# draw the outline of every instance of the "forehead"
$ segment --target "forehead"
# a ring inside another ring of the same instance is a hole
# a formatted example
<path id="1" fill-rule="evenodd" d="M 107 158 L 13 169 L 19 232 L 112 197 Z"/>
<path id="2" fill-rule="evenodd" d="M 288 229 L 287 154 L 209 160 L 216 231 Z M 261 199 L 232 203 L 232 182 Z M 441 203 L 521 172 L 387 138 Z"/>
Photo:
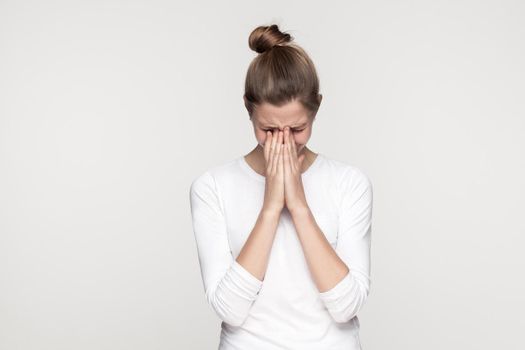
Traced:
<path id="1" fill-rule="evenodd" d="M 287 125 L 291 127 L 301 126 L 309 121 L 307 110 L 297 101 L 295 100 L 279 107 L 265 102 L 259 105 L 254 113 L 255 119 L 259 125 L 266 127 L 279 127 Z"/>

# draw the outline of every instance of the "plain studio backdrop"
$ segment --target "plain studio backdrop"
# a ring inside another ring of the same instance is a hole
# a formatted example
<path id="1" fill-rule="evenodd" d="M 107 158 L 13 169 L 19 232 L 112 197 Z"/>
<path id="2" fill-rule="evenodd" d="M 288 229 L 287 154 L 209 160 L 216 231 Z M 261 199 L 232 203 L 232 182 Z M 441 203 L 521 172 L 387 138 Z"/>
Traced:
<path id="1" fill-rule="evenodd" d="M 257 144 L 242 99 L 246 69 L 256 54 L 248 48 L 248 36 L 255 26 L 276 23 L 308 51 L 318 70 L 323 98 L 309 145 L 312 150 L 359 167 L 371 177 L 374 188 L 370 298 L 360 313 L 362 349 L 524 349 L 524 304 L 525 185 L 525 4 L 520 1 L 301 1 L 229 2 L 120 1 L 0 1 L 0 348 L 8 350 L 109 349 L 214 349 L 219 341 L 220 321 L 205 299 L 190 216 L 189 185 L 194 178 L 210 168 L 247 153 Z"/>

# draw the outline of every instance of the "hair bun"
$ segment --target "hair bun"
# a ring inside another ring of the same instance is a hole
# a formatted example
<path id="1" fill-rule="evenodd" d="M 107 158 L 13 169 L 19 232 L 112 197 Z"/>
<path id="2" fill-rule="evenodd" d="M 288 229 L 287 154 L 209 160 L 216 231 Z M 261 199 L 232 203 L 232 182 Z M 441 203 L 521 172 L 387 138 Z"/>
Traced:
<path id="1" fill-rule="evenodd" d="M 294 39 L 290 34 L 281 32 L 276 24 L 268 26 L 259 26 L 253 30 L 249 37 L 249 47 L 253 50 L 258 53 L 263 53 L 272 49 L 273 47 L 282 45 L 292 41 Z"/>

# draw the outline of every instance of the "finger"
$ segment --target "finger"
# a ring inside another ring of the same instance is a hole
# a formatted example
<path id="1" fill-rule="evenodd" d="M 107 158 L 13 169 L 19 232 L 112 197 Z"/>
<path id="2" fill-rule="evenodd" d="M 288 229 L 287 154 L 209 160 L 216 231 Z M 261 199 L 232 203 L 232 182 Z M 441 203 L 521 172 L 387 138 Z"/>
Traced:
<path id="1" fill-rule="evenodd" d="M 280 133 L 279 129 L 275 129 L 274 131 L 273 138 L 274 138 L 273 142 L 273 146 L 274 168 L 274 173 L 275 175 L 275 170 L 277 167 L 277 163 L 279 160 L 279 144 L 281 143 L 280 138 Z"/>
<path id="2" fill-rule="evenodd" d="M 292 151 L 293 145 L 293 140 L 291 144 L 290 142 L 290 146 L 288 151 L 289 155 L 290 162 L 290 169 L 296 172 L 299 169 L 294 158 L 293 149 Z"/>
<path id="3" fill-rule="evenodd" d="M 275 138 L 275 140 L 273 156 L 274 157 L 272 167 L 272 174 L 276 174 L 275 173 L 277 167 L 277 164 L 279 160 L 278 158 L 280 150 L 280 148 L 281 140 L 280 142 L 281 137 L 280 132 L 281 131 L 277 130 L 278 135 Z"/>
<path id="4" fill-rule="evenodd" d="M 282 149 L 282 145 L 278 143 L 277 148 L 278 150 L 275 158 L 274 165 L 274 174 L 279 173 L 277 172 L 281 171 L 281 167 Z"/>
<path id="5" fill-rule="evenodd" d="M 279 145 L 283 144 L 284 142 L 283 143 L 284 137 L 284 133 L 283 131 L 279 131 L 278 142 Z"/>
<path id="6" fill-rule="evenodd" d="M 269 157 L 270 153 L 270 147 L 271 143 L 272 135 L 270 131 L 267 131 L 266 134 L 266 138 L 264 146 L 264 152 L 265 160 L 268 162 Z"/>
<path id="7" fill-rule="evenodd" d="M 292 143 L 292 153 L 295 158 L 297 158 L 297 150 L 295 140 L 293 139 L 291 143 Z"/>
<path id="8" fill-rule="evenodd" d="M 273 132 L 272 141 L 272 153 L 273 151 L 275 155 L 275 145 L 277 144 L 278 138 L 278 131 L 274 130 Z"/>
<path id="9" fill-rule="evenodd" d="M 298 161 L 294 158 L 294 154 L 293 150 L 295 143 L 294 137 L 291 135 L 290 134 L 289 139 L 288 150 L 290 166 L 290 169 L 295 170 L 297 170 L 296 161 Z"/>
<path id="10" fill-rule="evenodd" d="M 291 164 L 291 160 L 290 155 L 291 157 L 290 148 L 290 140 L 289 131 L 288 127 L 285 131 L 286 136 L 285 137 L 285 146 L 283 158 L 284 166 L 286 174 L 287 173 L 291 173 L 292 169 Z"/>
<path id="11" fill-rule="evenodd" d="M 296 164 L 297 160 L 297 151 L 294 138 L 292 136 L 291 145 L 291 150 L 292 158 L 294 165 L 298 165 Z"/>
<path id="12" fill-rule="evenodd" d="M 271 138 L 269 154 L 270 154 L 270 161 L 268 165 L 268 170 L 270 174 L 274 174 L 272 173 L 272 169 L 273 169 L 276 156 L 276 145 L 277 141 L 276 140 L 277 138 L 274 130 L 272 133 L 272 138 Z"/>
<path id="13" fill-rule="evenodd" d="M 282 143 L 279 148 L 279 159 L 277 163 L 277 172 L 279 173 L 283 173 L 284 169 L 283 168 L 283 162 L 284 146 Z"/>
<path id="14" fill-rule="evenodd" d="M 290 139 L 290 131 L 289 127 L 286 127 L 284 130 L 284 140 L 285 148 L 286 150 L 286 145 L 289 143 Z"/>
<path id="15" fill-rule="evenodd" d="M 280 170 L 284 175 L 284 169 L 285 165 L 284 160 L 284 155 L 286 154 L 286 150 L 285 137 L 285 131 L 284 131 L 282 132 L 281 133 L 282 137 L 281 148 L 281 153 L 279 159 L 280 166 Z"/>
<path id="16" fill-rule="evenodd" d="M 272 141 L 272 135 L 270 131 L 267 131 L 266 134 L 267 135 L 265 143 L 265 149 L 264 147 L 265 152 L 266 166 L 266 171 L 268 175 L 268 169 L 270 169 L 270 167 L 272 159 L 271 147 Z"/>

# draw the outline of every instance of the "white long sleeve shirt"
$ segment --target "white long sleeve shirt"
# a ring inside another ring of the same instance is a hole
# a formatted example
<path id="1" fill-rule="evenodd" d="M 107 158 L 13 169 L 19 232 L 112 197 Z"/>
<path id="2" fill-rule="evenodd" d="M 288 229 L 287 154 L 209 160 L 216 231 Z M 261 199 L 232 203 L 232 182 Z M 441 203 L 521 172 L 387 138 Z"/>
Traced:
<path id="1" fill-rule="evenodd" d="M 349 268 L 350 272 L 329 291 L 319 292 L 312 278 L 290 214 L 286 208 L 281 213 L 264 279 L 260 281 L 235 260 L 253 228 L 263 204 L 265 184 L 265 178 L 250 167 L 243 156 L 214 167 L 197 177 L 191 184 L 190 193 L 192 220 L 206 299 L 221 320 L 220 350 L 270 350 L 274 349 L 361 350 L 358 313 L 365 303 L 370 290 L 370 266 L 372 201 L 373 197 L 371 180 L 358 168 L 319 154 L 316 159 L 301 176 L 308 205 L 318 225 L 338 255 Z"/>

